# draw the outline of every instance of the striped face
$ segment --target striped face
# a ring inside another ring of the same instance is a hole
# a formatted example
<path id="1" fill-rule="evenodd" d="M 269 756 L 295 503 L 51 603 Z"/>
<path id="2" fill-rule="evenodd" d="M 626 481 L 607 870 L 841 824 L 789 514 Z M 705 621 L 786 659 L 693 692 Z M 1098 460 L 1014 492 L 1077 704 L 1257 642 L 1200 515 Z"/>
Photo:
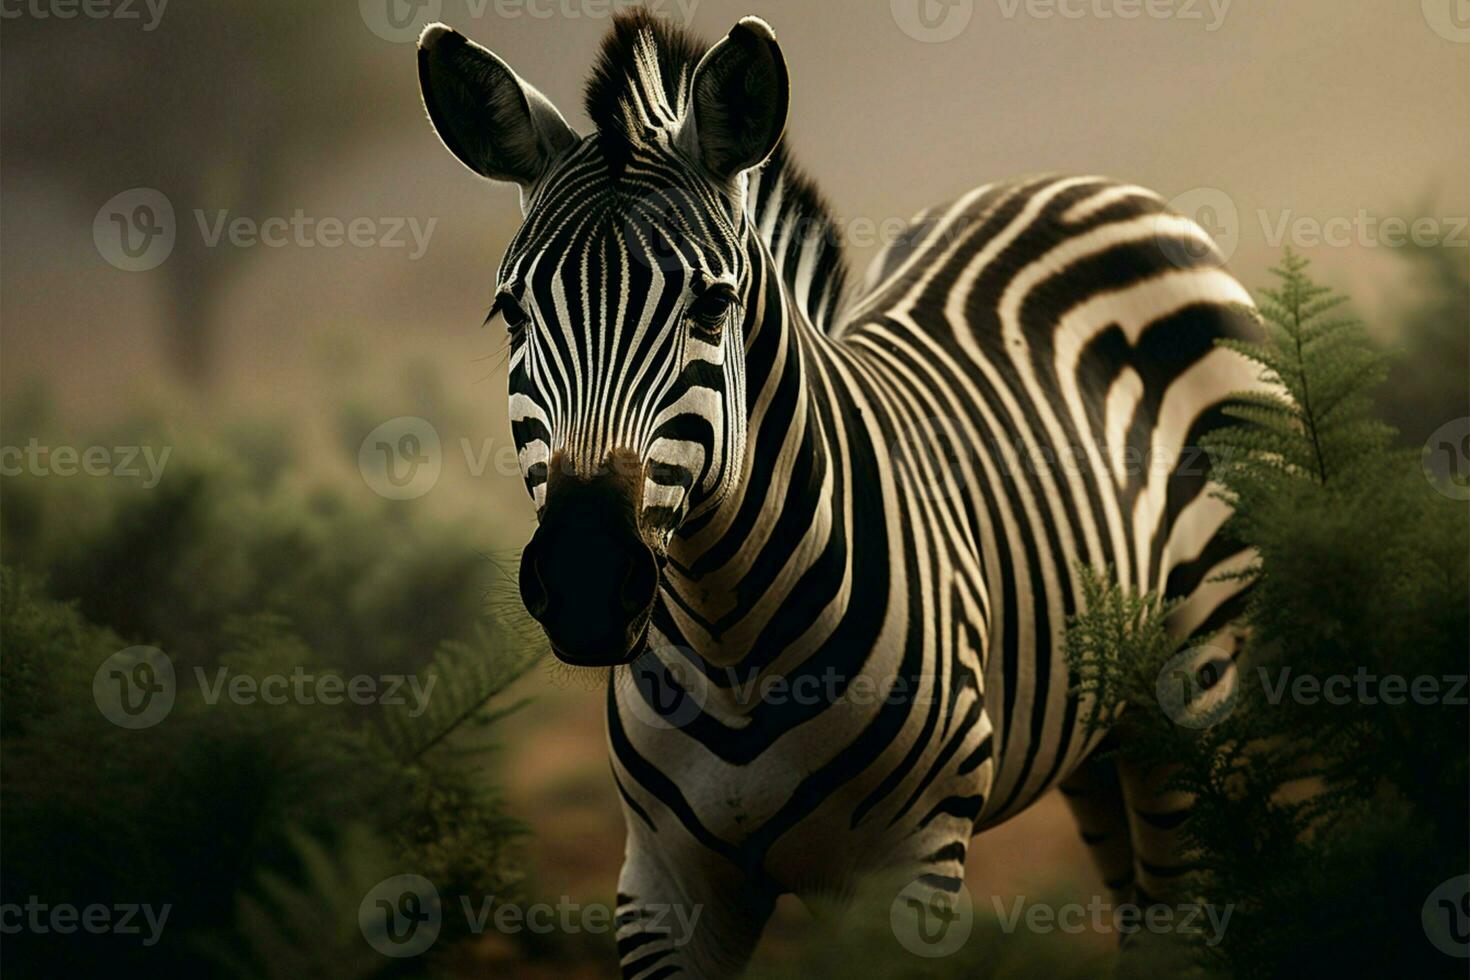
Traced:
<path id="1" fill-rule="evenodd" d="M 783 131 L 788 97 L 786 70 L 773 36 L 765 23 L 747 18 L 696 60 L 691 50 L 676 69 L 662 63 L 652 23 L 620 19 L 587 93 L 597 132 L 583 139 L 573 132 L 550 102 L 492 53 L 439 24 L 428 27 L 419 43 L 420 78 L 426 109 L 446 147 L 479 175 L 520 184 L 525 219 L 500 266 L 494 306 L 510 333 L 510 415 L 522 473 L 540 524 L 521 557 L 522 598 L 562 660 L 583 666 L 625 663 L 643 652 L 670 540 L 680 528 L 720 505 L 741 474 L 746 432 L 743 324 L 748 286 L 747 172 L 770 156 Z"/>
<path id="2" fill-rule="evenodd" d="M 746 426 L 741 321 L 743 258 L 737 226 L 718 197 L 675 163 L 630 165 L 616 188 L 608 179 L 597 147 L 590 139 L 569 157 L 538 192 L 502 266 L 496 302 L 510 332 L 510 419 L 525 482 L 541 525 L 522 557 L 521 589 L 528 608 L 545 626 L 563 660 L 600 663 L 597 650 L 621 645 L 603 629 L 583 642 L 574 626 L 587 606 L 617 583 L 609 620 L 621 635 L 620 617 L 630 617 L 629 650 L 640 650 L 669 539 L 683 522 L 719 504 L 740 473 Z"/>
<path id="3" fill-rule="evenodd" d="M 702 177 L 674 158 L 632 160 L 614 185 L 593 138 L 574 150 L 538 191 L 502 265 L 495 304 L 510 333 L 510 417 L 525 483 L 543 519 L 560 478 L 584 481 L 595 478 L 616 461 L 632 469 L 617 476 L 629 488 L 638 535 L 660 555 L 680 523 L 718 504 L 739 475 L 746 427 L 741 319 L 745 280 L 742 218 Z"/>

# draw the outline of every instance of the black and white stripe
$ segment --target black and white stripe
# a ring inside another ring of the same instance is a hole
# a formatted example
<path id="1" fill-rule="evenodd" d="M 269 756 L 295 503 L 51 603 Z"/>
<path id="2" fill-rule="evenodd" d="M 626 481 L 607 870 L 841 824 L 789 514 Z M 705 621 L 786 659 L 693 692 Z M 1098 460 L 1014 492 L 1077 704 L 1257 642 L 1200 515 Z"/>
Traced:
<path id="1" fill-rule="evenodd" d="M 991 184 L 916 217 L 852 292 L 828 210 L 782 148 L 727 187 L 706 179 L 683 142 L 701 47 L 649 17 L 619 18 L 587 96 L 597 133 L 570 146 L 528 196 L 526 221 L 501 263 L 499 286 L 525 316 L 511 356 L 511 414 L 528 487 L 540 508 L 552 462 L 584 473 L 623 448 L 645 461 L 642 512 L 665 561 L 646 654 L 610 676 L 607 717 L 613 770 L 630 833 L 619 889 L 619 948 L 626 977 L 738 973 L 779 893 L 844 897 L 869 874 L 958 891 L 971 834 L 1010 817 L 1068 778 L 1071 799 L 1122 797 L 1137 779 L 1083 767 L 1097 746 L 1086 741 L 1062 656 L 1061 631 L 1081 600 L 1075 564 L 1113 568 L 1124 584 L 1181 598 L 1172 626 L 1186 636 L 1228 623 L 1240 585 L 1216 580 L 1250 559 L 1215 535 L 1225 516 L 1196 447 L 1230 393 L 1259 383 L 1244 360 L 1214 344 L 1244 327 L 1232 305 L 1250 302 L 1201 230 L 1147 190 L 1094 177 L 1042 177 Z M 1078 814 L 1114 886 L 1130 888 L 1136 855 L 1125 822 Z M 688 309 L 714 283 L 734 289 L 729 323 L 714 334 L 689 325 Z M 701 909 L 692 942 L 649 925 L 667 905 Z M 1127 802 L 1172 829 L 1178 819 L 1140 789 Z"/>

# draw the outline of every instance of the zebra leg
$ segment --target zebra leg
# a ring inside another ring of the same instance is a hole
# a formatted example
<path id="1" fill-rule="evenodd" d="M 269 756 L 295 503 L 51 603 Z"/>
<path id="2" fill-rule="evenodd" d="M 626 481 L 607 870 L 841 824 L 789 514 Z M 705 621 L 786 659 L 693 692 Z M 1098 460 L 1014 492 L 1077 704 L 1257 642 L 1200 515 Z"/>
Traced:
<path id="1" fill-rule="evenodd" d="M 1164 765 L 1146 769 L 1122 759 L 1117 767 L 1127 806 L 1134 849 L 1137 901 L 1144 906 L 1181 895 L 1188 899 L 1198 858 L 1190 853 L 1184 838 L 1184 829 L 1194 804 L 1190 794 L 1165 789 L 1175 767 Z M 1195 637 L 1191 642 L 1206 641 L 1199 649 L 1208 652 L 1209 661 L 1226 664 L 1215 683 L 1206 690 L 1195 689 L 1193 702 L 1183 709 L 1205 717 L 1218 708 L 1222 698 L 1228 698 L 1235 689 L 1237 663 L 1246 642 L 1245 632 L 1238 624 L 1217 632 Z M 1228 655 L 1228 663 L 1220 658 Z"/>
<path id="2" fill-rule="evenodd" d="M 1132 900 L 1135 875 L 1133 846 L 1128 815 L 1118 765 L 1112 757 L 1100 758 L 1109 749 L 1106 741 L 1060 784 L 1059 788 L 1071 811 L 1091 856 L 1115 902 L 1120 903 Z"/>
<path id="3" fill-rule="evenodd" d="M 1121 936 L 1120 951 L 1129 958 L 1148 957 L 1138 963 L 1150 972 L 1185 978 L 1202 978 L 1209 975 L 1198 959 L 1191 938 L 1215 918 L 1202 919 L 1198 907 L 1189 917 L 1188 933 L 1182 919 L 1176 919 L 1173 913 L 1200 900 L 1195 886 L 1198 862 L 1185 841 L 1184 832 L 1194 804 L 1191 794 L 1165 789 L 1173 767 L 1165 765 L 1146 769 L 1122 760 L 1117 766 L 1128 810 L 1135 850 L 1135 900 L 1146 922 L 1153 906 L 1168 906 L 1161 922 L 1181 922 L 1177 934 L 1166 927 L 1159 934 L 1145 927 Z"/>
<path id="4" fill-rule="evenodd" d="M 1170 774 L 1170 767 L 1162 766 L 1146 770 L 1125 761 L 1119 761 L 1118 770 L 1127 805 L 1135 854 L 1135 877 L 1138 904 L 1145 906 L 1156 903 L 1187 887 L 1189 874 L 1195 870 L 1183 838 L 1183 828 L 1190 814 L 1193 801 L 1189 794 L 1164 789 Z"/>
<path id="5" fill-rule="evenodd" d="M 619 880 L 616 915 L 617 945 L 623 980 L 662 980 L 679 976 L 713 980 L 737 976 L 746 964 L 773 909 L 776 896 L 757 887 L 722 858 L 708 852 L 686 855 L 686 861 L 648 849 L 653 843 L 631 838 Z M 683 875 L 670 874 L 670 865 L 684 869 Z"/>

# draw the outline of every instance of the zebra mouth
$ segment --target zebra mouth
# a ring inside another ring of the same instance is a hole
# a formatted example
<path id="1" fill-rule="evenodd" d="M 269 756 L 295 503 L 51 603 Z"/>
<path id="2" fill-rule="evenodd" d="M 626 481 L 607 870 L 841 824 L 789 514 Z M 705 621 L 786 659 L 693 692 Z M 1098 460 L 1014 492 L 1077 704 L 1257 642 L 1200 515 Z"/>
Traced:
<path id="1" fill-rule="evenodd" d="M 585 479 L 572 472 L 557 455 L 547 483 L 546 500 L 535 532 L 522 551 L 518 585 L 527 610 L 542 626 L 557 658 L 571 666 L 608 667 L 628 663 L 642 653 L 646 645 L 652 610 L 657 600 L 660 576 L 659 558 L 642 534 L 638 523 L 641 483 L 630 483 L 627 474 L 643 466 L 636 458 L 614 452 L 605 468 Z"/>
<path id="2" fill-rule="evenodd" d="M 561 661 L 569 666 L 593 668 L 606 668 L 626 665 L 633 662 L 647 649 L 649 633 L 649 624 L 646 619 L 636 639 L 626 651 L 617 657 L 608 657 L 606 647 L 594 653 L 584 654 L 566 650 L 548 635 L 548 641 L 553 654 Z"/>
<path id="3" fill-rule="evenodd" d="M 658 597 L 661 572 L 659 557 L 639 525 L 643 462 L 631 453 L 615 449 L 597 471 L 587 476 L 576 474 L 560 452 L 554 454 L 546 485 L 546 502 L 538 516 L 538 527 L 522 551 L 519 575 L 520 594 L 529 614 L 541 624 L 557 658 L 571 666 L 608 667 L 629 663 L 646 648 L 652 610 Z"/>

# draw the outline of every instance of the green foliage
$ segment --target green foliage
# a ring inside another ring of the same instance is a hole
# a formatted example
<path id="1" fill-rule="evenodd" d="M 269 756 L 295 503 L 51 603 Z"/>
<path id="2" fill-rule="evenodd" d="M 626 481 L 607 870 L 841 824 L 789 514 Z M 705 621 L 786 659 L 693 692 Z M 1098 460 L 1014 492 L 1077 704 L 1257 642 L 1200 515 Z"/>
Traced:
<path id="1" fill-rule="evenodd" d="M 1306 273 L 1307 260 L 1288 250 L 1274 273 L 1281 281 L 1279 288 L 1262 290 L 1257 309 L 1266 334 L 1263 343 L 1226 340 L 1221 343 L 1262 365 L 1262 379 L 1277 391 L 1239 393 L 1228 414 L 1250 424 L 1218 431 L 1208 445 L 1217 461 L 1216 474 L 1234 500 L 1237 494 L 1254 490 L 1261 479 L 1277 485 L 1279 476 L 1304 477 L 1310 483 L 1326 484 L 1378 460 L 1393 436 L 1389 429 L 1371 416 L 1371 389 L 1387 375 L 1386 360 L 1367 346 L 1359 321 L 1340 312 L 1347 299 L 1310 280 Z M 1295 489 L 1299 481 L 1287 480 L 1282 485 Z"/>
<path id="2" fill-rule="evenodd" d="M 112 632 L 83 621 L 72 605 L 43 601 L 37 594 L 37 584 L 26 577 L 7 570 L 0 574 L 0 612 L 3 616 L 3 652 L 0 656 L 0 738 L 9 739 L 27 734 L 34 726 L 64 709 L 67 697 L 91 684 L 91 673 L 86 664 L 95 654 L 97 663 L 125 645 Z M 75 651 L 77 655 L 63 655 L 50 658 L 22 655 L 24 651 Z"/>
<path id="3" fill-rule="evenodd" d="M 1210 444 L 1222 495 L 1236 508 L 1227 531 L 1257 551 L 1245 620 L 1250 636 L 1245 654 L 1216 681 L 1234 688 L 1233 710 L 1203 728 L 1174 724 L 1165 713 L 1136 704 L 1185 642 L 1163 643 L 1164 612 L 1155 599 L 1124 594 L 1101 576 L 1090 576 L 1087 608 L 1074 621 L 1069 649 L 1087 691 L 1103 693 L 1102 717 L 1130 701 L 1121 723 L 1123 751 L 1142 766 L 1170 765 L 1170 787 L 1195 795 L 1195 810 L 1184 830 L 1205 874 L 1194 885 L 1210 903 L 1237 907 L 1219 962 L 1236 978 L 1348 975 L 1448 975 L 1458 964 L 1430 945 L 1419 920 L 1420 908 L 1432 889 L 1470 866 L 1466 835 L 1470 822 L 1470 712 L 1445 698 L 1467 671 L 1470 517 L 1464 505 L 1437 494 L 1409 456 L 1392 448 L 1393 432 L 1372 418 L 1372 387 L 1385 372 L 1352 320 L 1337 313 L 1341 301 L 1310 281 L 1304 261 L 1288 253 L 1277 271 L 1283 285 L 1264 294 L 1262 342 L 1230 345 L 1256 362 L 1281 394 L 1244 396 L 1232 414 L 1244 424 L 1216 433 Z M 1347 698 L 1292 693 L 1298 678 L 1347 677 Z M 1412 697 L 1415 678 L 1433 678 L 1438 697 Z M 1396 698 L 1377 680 L 1390 674 L 1408 679 Z"/>
<path id="4" fill-rule="evenodd" d="M 235 937 L 213 936 L 203 939 L 200 946 L 221 971 L 239 977 L 363 977 L 407 974 L 420 964 L 400 964 L 395 972 L 382 955 L 365 943 L 358 926 L 358 905 L 373 887 L 396 871 L 395 863 L 383 840 L 361 824 L 348 824 L 333 848 L 311 836 L 297 833 L 287 837 L 295 859 L 295 875 L 269 870 L 259 873 L 254 888 L 241 892 L 234 906 Z"/>
<path id="5" fill-rule="evenodd" d="M 388 738 L 401 758 L 419 761 L 435 752 L 449 752 L 459 747 L 457 742 L 475 730 L 483 730 L 522 705 L 523 701 L 488 711 L 489 701 L 525 671 L 538 655 L 537 637 L 519 620 L 510 626 L 489 622 L 479 625 L 476 644 L 446 640 L 423 675 L 425 684 L 434 695 L 418 714 L 413 706 L 399 705 L 384 715 Z M 503 651 L 499 656 L 485 656 L 490 650 Z"/>
<path id="6" fill-rule="evenodd" d="M 142 413 L 81 439 L 55 419 L 43 394 L 34 389 L 6 405 L 7 444 L 145 446 L 171 455 L 156 485 L 141 476 L 65 477 L 26 471 L 0 479 L 0 644 L 0 841 L 4 865 L 0 901 L 77 906 L 147 903 L 170 912 L 156 945 L 144 946 L 139 935 L 40 932 L 29 928 L 3 941 L 6 975 L 353 977 L 418 974 L 441 969 L 434 955 L 392 960 L 367 944 L 358 923 L 359 905 L 373 885 L 394 874 L 421 874 L 446 895 L 519 895 L 522 825 L 508 814 L 496 787 L 495 722 L 517 706 L 499 698 L 538 652 L 520 610 L 486 599 L 503 590 L 505 573 L 467 543 L 464 528 L 435 523 L 429 511 L 381 499 L 356 479 L 333 480 L 286 423 L 252 420 L 198 427 L 180 413 Z M 137 643 L 162 648 L 175 670 L 177 701 L 153 727 L 128 730 L 108 722 L 93 695 L 94 678 L 110 656 Z M 346 681 L 405 675 L 398 703 L 287 697 L 284 704 L 231 697 L 221 683 L 300 675 Z M 449 915 L 432 952 L 450 949 L 467 928 L 464 917 Z"/>
<path id="7" fill-rule="evenodd" d="M 380 499 L 359 481 L 303 480 L 307 453 L 285 424 L 250 420 L 206 431 L 144 415 L 128 423 L 86 436 L 90 446 L 145 446 L 159 459 L 169 453 L 157 486 L 147 486 L 147 477 L 66 478 L 25 473 L 3 478 L 4 507 L 0 511 L 0 560 L 44 576 L 53 597 L 76 599 L 85 618 L 109 625 L 130 642 L 155 645 L 192 663 L 211 665 L 219 655 L 218 640 L 233 618 L 267 612 L 283 616 L 307 645 L 335 664 L 373 671 L 416 669 L 446 640 L 470 641 L 486 612 L 487 590 L 504 575 L 466 544 L 463 529 L 433 522 L 402 502 Z M 79 440 L 53 420 L 40 394 L 6 411 L 7 441 L 21 446 L 33 435 L 43 444 L 72 445 Z M 501 618 L 517 614 L 506 604 L 494 612 Z M 133 466 L 147 474 L 141 456 Z"/>
<path id="8" fill-rule="evenodd" d="M 1391 366 L 1388 381 L 1375 393 L 1380 415 L 1399 432 L 1404 445 L 1418 447 L 1444 422 L 1470 413 L 1470 328 L 1470 250 L 1443 243 L 1430 247 L 1410 247 L 1397 251 L 1410 266 L 1412 297 L 1397 313 L 1397 331 L 1388 341 L 1399 352 Z"/>
<path id="9" fill-rule="evenodd" d="M 42 962 L 63 972 L 165 975 L 200 974 L 228 961 L 242 976 L 376 976 L 387 961 L 365 944 L 357 925 L 357 907 L 373 883 L 408 869 L 451 894 L 512 894 L 520 877 L 512 848 L 523 828 L 507 816 L 479 768 L 445 752 L 454 739 L 443 710 L 429 711 L 439 744 L 408 751 L 402 733 L 425 731 L 393 718 L 413 707 L 383 705 L 383 719 L 362 719 L 348 706 L 290 699 L 278 704 L 210 696 L 213 675 L 178 676 L 176 705 L 158 725 L 131 731 L 105 719 L 93 700 L 93 674 L 124 643 L 113 632 L 84 622 L 74 607 L 47 600 L 29 577 L 6 568 L 0 574 L 5 629 L 5 673 L 0 705 L 4 720 L 4 901 L 24 904 L 32 894 L 51 905 L 143 902 L 172 908 L 159 944 L 144 949 L 136 937 L 22 934 L 7 938 L 6 965 L 22 976 Z M 467 647 L 442 654 L 421 681 L 431 706 L 441 697 L 470 728 L 500 716 L 492 701 L 530 660 L 523 651 Z M 271 616 L 236 623 L 218 663 L 231 676 L 334 672 Z M 331 964 L 331 969 L 300 972 L 308 964 Z M 446 916 L 446 936 L 462 924 Z"/>
<path id="10" fill-rule="evenodd" d="M 526 705 L 525 698 L 501 705 L 498 697 L 539 658 L 541 648 L 523 627 L 488 621 L 479 628 L 476 643 L 445 642 L 420 676 L 427 696 L 422 705 L 407 703 L 384 707 L 378 733 L 399 764 L 423 775 L 414 821 L 401 825 L 396 841 L 413 856 L 418 872 L 452 894 L 504 896 L 519 876 L 507 878 L 498 871 L 506 866 L 505 842 L 527 831 L 523 824 L 505 815 L 491 766 L 496 754 L 495 723 Z"/>
<path id="11" fill-rule="evenodd" d="M 1130 704 L 1138 710 L 1159 710 L 1155 697 L 1157 676 L 1165 663 L 1175 652 L 1178 644 L 1167 629 L 1166 618 L 1173 604 L 1161 602 L 1157 596 L 1127 591 L 1117 584 L 1111 569 L 1096 573 L 1081 565 L 1079 575 L 1086 615 L 1075 618 L 1065 635 L 1065 653 L 1074 682 L 1074 693 L 1082 698 L 1085 712 L 1083 719 L 1088 739 L 1116 725 Z M 1116 656 L 1122 650 L 1128 651 L 1128 657 Z"/>

